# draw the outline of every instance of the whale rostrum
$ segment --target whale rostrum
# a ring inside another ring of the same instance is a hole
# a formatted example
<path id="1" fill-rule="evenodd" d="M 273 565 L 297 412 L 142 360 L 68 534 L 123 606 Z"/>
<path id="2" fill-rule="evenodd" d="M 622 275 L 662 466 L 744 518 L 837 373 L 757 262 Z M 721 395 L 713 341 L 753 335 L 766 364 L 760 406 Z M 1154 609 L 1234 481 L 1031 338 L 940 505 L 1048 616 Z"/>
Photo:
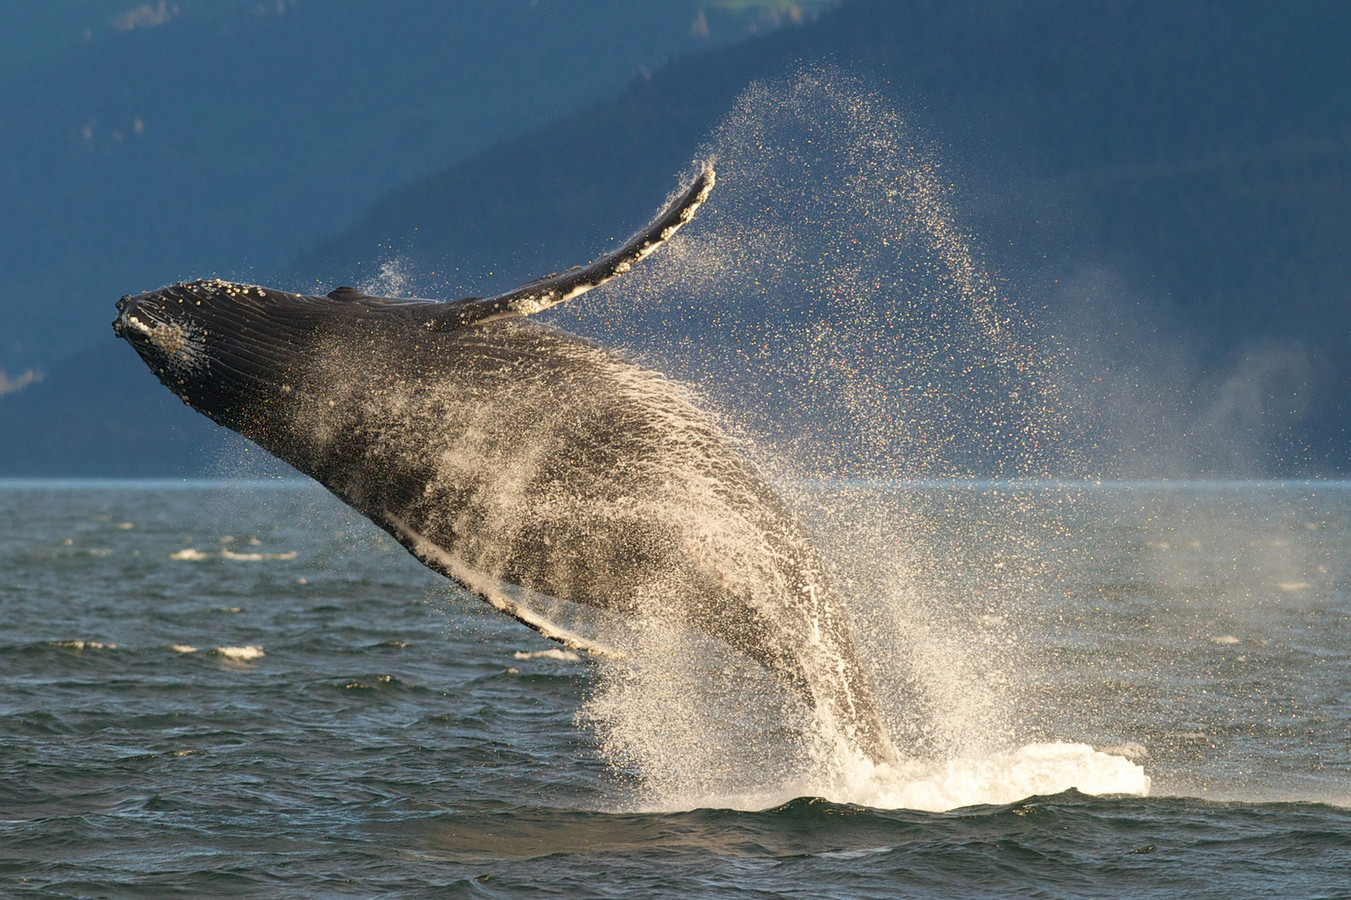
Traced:
<path id="1" fill-rule="evenodd" d="M 189 405 L 307 474 L 387 531 L 417 559 L 515 619 L 566 646 L 604 655 L 616 651 L 555 624 L 529 607 L 519 589 L 619 614 L 673 620 L 724 641 L 760 664 L 809 703 L 830 735 L 877 763 L 895 758 L 874 697 L 858 661 L 846 616 L 830 590 L 822 563 L 784 502 L 687 388 L 616 353 L 528 318 L 622 275 L 671 238 L 709 196 L 715 181 L 712 167 L 704 168 L 648 227 L 594 263 L 529 282 L 500 296 L 444 302 L 374 297 L 344 286 L 321 298 L 214 279 L 182 283 L 120 300 L 114 326 L 165 385 Z"/>

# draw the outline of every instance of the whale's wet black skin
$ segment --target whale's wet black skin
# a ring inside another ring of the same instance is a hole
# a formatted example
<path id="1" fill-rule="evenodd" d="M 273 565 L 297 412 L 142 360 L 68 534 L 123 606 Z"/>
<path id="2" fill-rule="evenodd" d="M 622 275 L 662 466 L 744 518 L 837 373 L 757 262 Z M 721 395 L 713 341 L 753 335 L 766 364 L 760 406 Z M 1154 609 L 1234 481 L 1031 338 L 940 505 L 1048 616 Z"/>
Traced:
<path id="1" fill-rule="evenodd" d="M 114 327 L 166 386 L 196 410 L 244 436 L 318 481 L 391 534 L 418 559 L 546 636 L 589 651 L 605 650 L 531 612 L 510 585 L 617 613 L 675 618 L 742 651 L 811 703 L 831 732 L 875 762 L 894 758 L 872 694 L 860 670 L 844 614 L 833 602 L 817 556 L 786 506 L 683 387 L 589 342 L 533 322 L 527 316 L 622 274 L 686 223 L 713 188 L 714 173 L 708 168 L 648 228 L 592 265 L 541 279 L 502 296 L 445 303 L 372 297 L 346 287 L 319 298 L 223 281 L 196 281 L 121 299 Z"/>

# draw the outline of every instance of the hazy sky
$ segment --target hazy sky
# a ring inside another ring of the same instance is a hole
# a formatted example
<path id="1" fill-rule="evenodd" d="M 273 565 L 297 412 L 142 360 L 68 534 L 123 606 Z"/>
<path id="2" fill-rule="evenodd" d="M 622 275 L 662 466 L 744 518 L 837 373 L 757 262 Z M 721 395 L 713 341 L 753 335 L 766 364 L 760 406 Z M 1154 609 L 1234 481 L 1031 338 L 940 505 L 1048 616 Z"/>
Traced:
<path id="1" fill-rule="evenodd" d="M 529 127 L 543 125 L 643 78 L 670 60 L 799 20 L 830 3 L 746 2 L 742 0 L 476 0 L 371 4 L 333 0 L 179 0 L 138 4 L 124 0 L 53 0 L 0 7 L 0 209 L 0 308 L 12 313 L 0 341 L 0 367 L 12 373 L 43 365 L 103 336 L 93 298 L 230 267 L 263 280 L 319 240 L 340 232 L 389 191 Z M 92 311 L 71 323 L 52 303 L 21 302 L 36 291 L 63 298 L 60 306 Z"/>

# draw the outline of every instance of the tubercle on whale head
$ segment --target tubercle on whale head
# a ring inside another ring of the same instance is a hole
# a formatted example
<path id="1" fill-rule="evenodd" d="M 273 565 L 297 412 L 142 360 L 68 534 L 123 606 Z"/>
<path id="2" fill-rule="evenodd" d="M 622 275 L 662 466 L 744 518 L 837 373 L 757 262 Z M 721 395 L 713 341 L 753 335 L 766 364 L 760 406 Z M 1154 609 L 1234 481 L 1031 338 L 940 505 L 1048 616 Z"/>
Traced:
<path id="1" fill-rule="evenodd" d="M 181 308 L 185 298 L 171 296 L 166 290 L 134 295 L 125 295 L 116 303 L 118 314 L 112 323 L 115 335 L 128 341 L 153 369 L 185 369 L 200 366 L 203 361 L 200 345 L 208 330 L 204 321 Z"/>
<path id="2" fill-rule="evenodd" d="M 169 294 L 167 290 L 124 296 L 116 303 L 117 315 L 112 324 L 115 335 L 127 341 L 161 382 L 186 404 L 218 421 L 211 398 L 210 354 L 206 346 L 211 327 L 198 315 L 194 315 L 183 308 L 189 302 L 186 297 Z"/>

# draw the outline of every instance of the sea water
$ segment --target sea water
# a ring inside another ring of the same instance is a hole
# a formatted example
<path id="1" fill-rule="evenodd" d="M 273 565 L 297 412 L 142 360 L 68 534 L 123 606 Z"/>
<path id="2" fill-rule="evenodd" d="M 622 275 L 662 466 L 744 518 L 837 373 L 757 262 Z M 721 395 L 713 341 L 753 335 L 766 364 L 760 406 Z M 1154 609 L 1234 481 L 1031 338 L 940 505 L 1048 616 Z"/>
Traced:
<path id="1" fill-rule="evenodd" d="M 307 481 L 6 483 L 0 493 L 0 894 L 129 897 L 166 896 L 902 896 L 1351 896 L 1351 485 L 1343 483 L 816 482 L 784 485 L 828 555 L 905 762 L 885 772 L 849 763 L 814 767 L 788 699 L 750 665 L 697 637 L 674 635 L 648 659 L 597 662 L 561 651 L 422 568 L 389 538 Z"/>

